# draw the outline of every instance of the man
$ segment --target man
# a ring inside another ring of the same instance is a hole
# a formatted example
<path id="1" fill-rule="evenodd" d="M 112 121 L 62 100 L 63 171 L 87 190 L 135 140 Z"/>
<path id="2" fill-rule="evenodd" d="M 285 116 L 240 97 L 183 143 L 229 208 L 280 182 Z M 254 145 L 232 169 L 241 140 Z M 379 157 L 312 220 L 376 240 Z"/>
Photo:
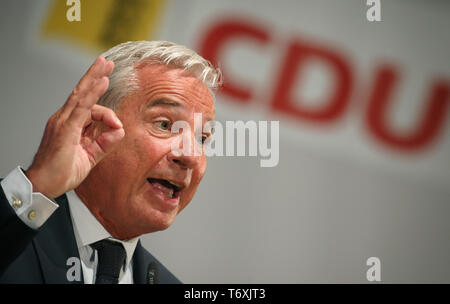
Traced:
<path id="1" fill-rule="evenodd" d="M 205 172 L 206 158 L 204 153 L 175 153 L 172 148 L 175 141 L 192 144 L 183 151 L 191 151 L 200 147 L 211 134 L 203 130 L 195 130 L 193 113 L 201 113 L 202 125 L 215 118 L 213 92 L 220 80 L 220 71 L 194 52 L 182 46 L 162 41 L 121 43 L 100 56 L 81 79 L 63 106 L 48 120 L 40 146 L 30 167 L 26 171 L 16 168 L 1 182 L 0 197 L 0 282 L 7 283 L 179 283 L 178 279 L 140 245 L 139 236 L 168 228 L 176 216 L 191 200 Z M 170 131 L 175 121 L 185 121 L 191 127 L 177 133 Z M 81 269 L 82 277 L 77 279 L 77 264 Z M 189 137 L 192 141 L 179 141 L 180 137 Z"/>

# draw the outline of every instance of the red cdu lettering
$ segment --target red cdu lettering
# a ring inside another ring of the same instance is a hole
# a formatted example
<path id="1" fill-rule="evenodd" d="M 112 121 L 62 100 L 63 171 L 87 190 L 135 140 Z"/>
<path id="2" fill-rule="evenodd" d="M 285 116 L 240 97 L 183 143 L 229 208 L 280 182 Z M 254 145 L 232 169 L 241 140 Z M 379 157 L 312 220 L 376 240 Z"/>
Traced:
<path id="1" fill-rule="evenodd" d="M 409 133 L 400 135 L 390 128 L 388 120 L 387 121 L 389 105 L 392 101 L 391 95 L 398 77 L 393 68 L 388 66 L 383 66 L 377 72 L 373 89 L 369 102 L 367 114 L 367 127 L 372 135 L 386 145 L 401 150 L 409 151 L 421 149 L 430 145 L 438 136 L 444 124 L 447 113 L 449 92 L 449 85 L 443 81 L 436 81 L 432 87 L 429 97 L 424 104 L 424 109 L 422 117 L 415 127 L 413 127 Z"/>
<path id="2" fill-rule="evenodd" d="M 226 45 L 232 42 L 232 40 L 241 39 L 251 40 L 264 45 L 269 41 L 269 35 L 267 31 L 247 23 L 236 20 L 226 20 L 215 25 L 207 32 L 200 48 L 200 54 L 217 66 L 217 63 L 221 61 L 222 51 Z M 242 103 L 248 103 L 252 98 L 252 94 L 250 89 L 241 84 L 239 85 L 232 82 L 232 78 L 226 76 L 227 74 L 224 67 L 220 66 L 224 75 L 224 82 L 220 92 L 227 95 Z"/>
<path id="3" fill-rule="evenodd" d="M 276 88 L 272 97 L 272 106 L 275 111 L 279 111 L 293 116 L 299 119 L 320 123 L 333 121 L 340 117 L 344 112 L 349 101 L 350 94 L 352 83 L 352 75 L 349 66 L 343 57 L 332 51 L 327 49 L 317 47 L 300 42 L 293 42 L 288 48 L 283 65 L 282 63 L 280 76 L 277 81 Z M 320 60 L 329 66 L 335 75 L 336 82 L 332 93 L 321 108 L 312 110 L 301 106 L 301 101 L 294 102 L 292 94 L 296 84 L 297 74 L 301 69 L 305 59 L 316 59 Z"/>

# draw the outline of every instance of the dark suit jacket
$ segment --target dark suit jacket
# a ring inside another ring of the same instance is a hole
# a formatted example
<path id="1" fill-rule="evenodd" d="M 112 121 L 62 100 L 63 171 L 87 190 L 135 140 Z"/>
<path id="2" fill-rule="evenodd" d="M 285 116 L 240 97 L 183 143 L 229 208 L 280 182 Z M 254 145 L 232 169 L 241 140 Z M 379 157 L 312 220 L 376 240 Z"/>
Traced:
<path id="1" fill-rule="evenodd" d="M 0 187 L 0 283 L 83 283 L 82 270 L 80 269 L 81 281 L 69 282 L 66 275 L 68 270 L 74 265 L 66 265 L 68 258 L 74 257 L 80 258 L 73 229 L 67 198 L 65 194 L 56 199 L 59 207 L 39 230 L 32 229 L 22 222 L 10 205 L 1 186 Z M 143 284 L 148 283 L 148 266 L 151 265 L 152 270 L 157 272 L 156 281 L 163 284 L 182 283 L 142 246 L 139 240 L 132 259 L 134 283 Z"/>

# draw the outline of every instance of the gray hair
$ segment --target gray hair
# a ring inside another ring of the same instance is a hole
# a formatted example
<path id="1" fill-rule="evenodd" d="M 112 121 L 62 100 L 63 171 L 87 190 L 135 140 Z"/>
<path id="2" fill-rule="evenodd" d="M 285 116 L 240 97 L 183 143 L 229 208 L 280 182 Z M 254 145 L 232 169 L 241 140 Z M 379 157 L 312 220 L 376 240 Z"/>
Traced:
<path id="1" fill-rule="evenodd" d="M 139 88 L 135 69 L 137 65 L 141 63 L 150 64 L 163 64 L 172 67 L 182 69 L 190 73 L 203 82 L 208 88 L 214 99 L 214 91 L 221 85 L 222 79 L 222 75 L 220 69 L 216 68 L 208 61 L 187 47 L 166 41 L 129 41 L 113 47 L 101 55 L 107 60 L 112 60 L 115 65 L 113 72 L 109 77 L 110 82 L 107 91 L 99 99 L 98 104 L 117 110 L 122 98 Z"/>

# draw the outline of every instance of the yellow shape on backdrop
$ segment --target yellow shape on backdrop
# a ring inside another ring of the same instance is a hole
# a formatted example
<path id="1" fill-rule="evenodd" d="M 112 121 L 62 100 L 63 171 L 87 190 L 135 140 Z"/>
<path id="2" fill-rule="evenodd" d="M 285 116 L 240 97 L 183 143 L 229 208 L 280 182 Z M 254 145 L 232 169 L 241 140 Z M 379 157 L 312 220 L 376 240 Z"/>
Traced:
<path id="1" fill-rule="evenodd" d="M 105 50 L 119 43 L 132 40 L 148 40 L 153 38 L 156 32 L 159 20 L 162 14 L 166 0 L 80 0 L 81 17 L 79 21 L 69 21 L 66 16 L 68 10 L 75 5 L 73 1 L 68 1 L 72 5 L 67 5 L 65 0 L 54 0 L 50 3 L 48 14 L 43 22 L 42 33 L 44 37 L 49 37 L 58 38 L 81 44 L 85 46 L 99 50 Z"/>

